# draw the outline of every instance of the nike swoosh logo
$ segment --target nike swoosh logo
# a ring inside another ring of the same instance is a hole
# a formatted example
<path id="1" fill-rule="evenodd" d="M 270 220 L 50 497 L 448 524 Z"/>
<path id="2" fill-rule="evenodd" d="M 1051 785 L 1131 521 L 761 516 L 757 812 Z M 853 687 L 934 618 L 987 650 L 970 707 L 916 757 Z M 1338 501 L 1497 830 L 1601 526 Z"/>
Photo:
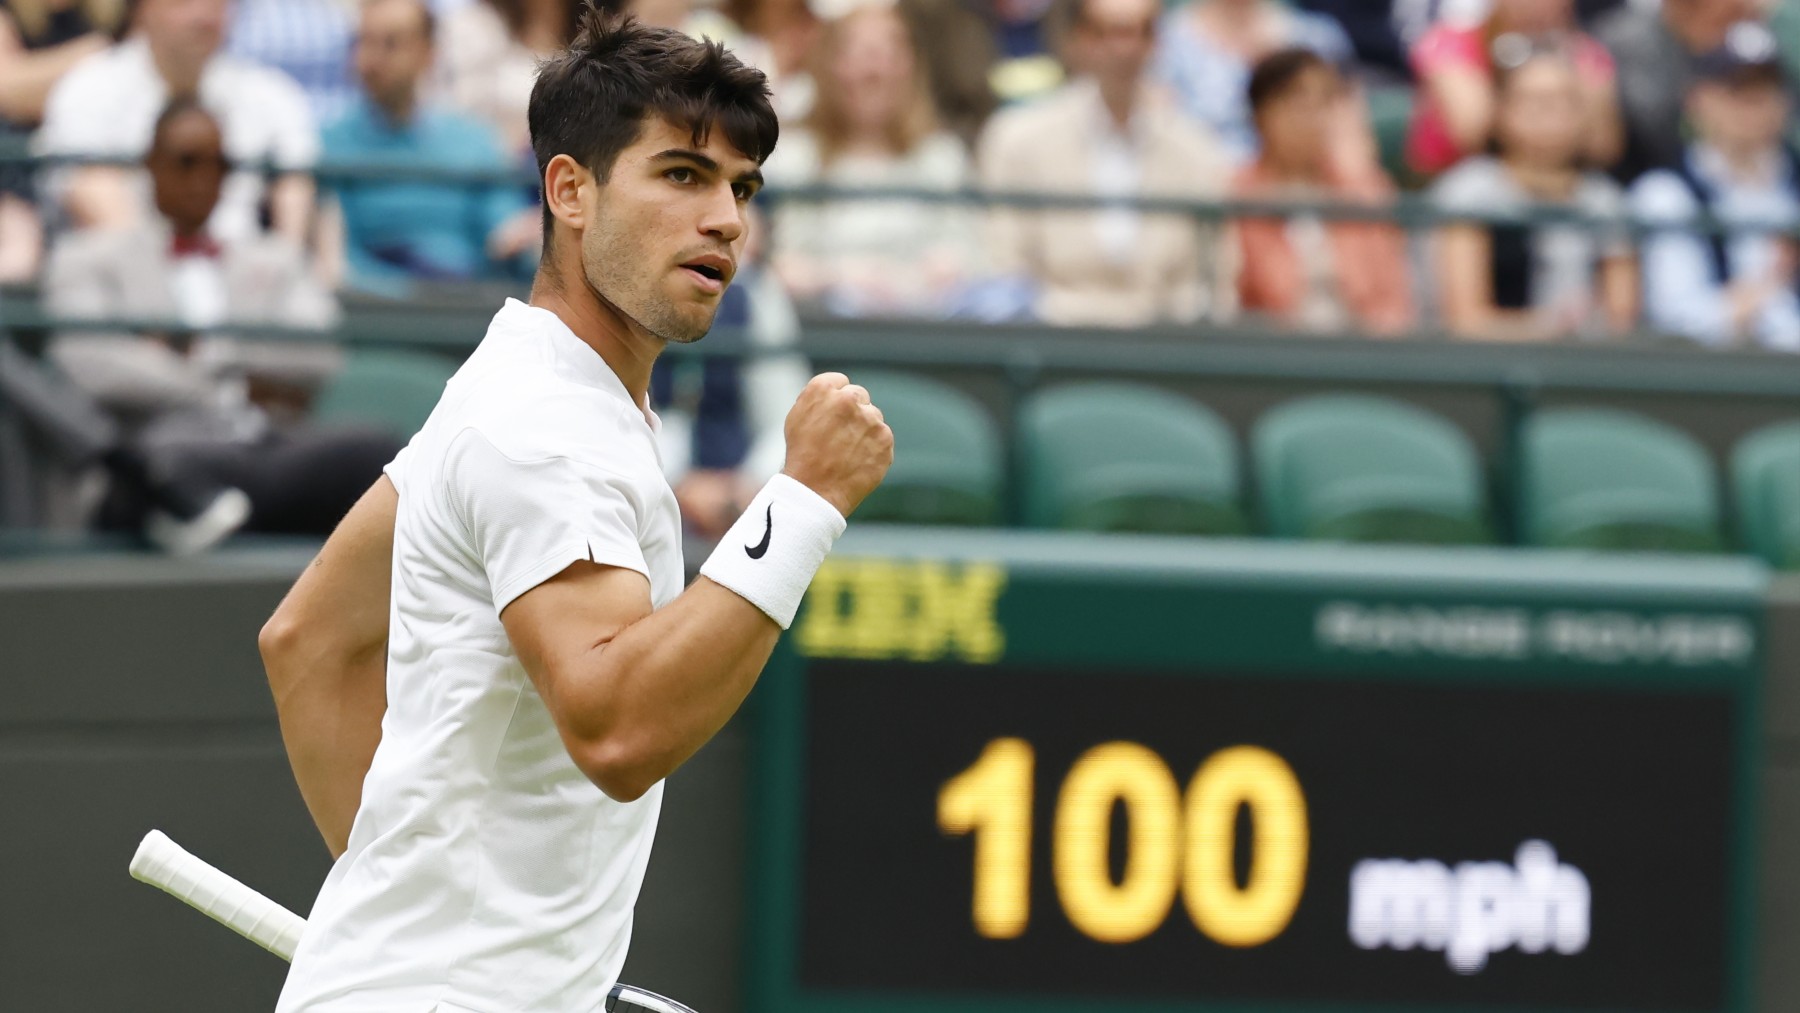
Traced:
<path id="1" fill-rule="evenodd" d="M 767 508 L 765 533 L 759 543 L 753 546 L 745 546 L 745 550 L 748 556 L 753 559 L 759 559 L 764 556 L 769 546 L 772 533 L 772 503 Z"/>

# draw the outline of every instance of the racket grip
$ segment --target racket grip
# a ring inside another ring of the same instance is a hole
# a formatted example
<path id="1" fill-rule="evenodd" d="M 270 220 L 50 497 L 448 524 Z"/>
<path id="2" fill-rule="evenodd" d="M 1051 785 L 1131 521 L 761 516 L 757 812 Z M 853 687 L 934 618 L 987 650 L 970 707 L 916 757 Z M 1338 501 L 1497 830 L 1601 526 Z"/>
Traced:
<path id="1" fill-rule="evenodd" d="M 152 830 L 144 837 L 130 863 L 130 872 L 136 879 L 162 889 L 280 957 L 291 961 L 305 927 L 304 919 L 186 851 L 160 831 Z"/>

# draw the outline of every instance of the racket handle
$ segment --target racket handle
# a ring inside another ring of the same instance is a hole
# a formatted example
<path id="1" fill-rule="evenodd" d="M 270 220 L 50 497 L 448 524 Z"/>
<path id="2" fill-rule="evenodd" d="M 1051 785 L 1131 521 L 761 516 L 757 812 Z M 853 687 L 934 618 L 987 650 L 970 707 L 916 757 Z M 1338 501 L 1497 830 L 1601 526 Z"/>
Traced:
<path id="1" fill-rule="evenodd" d="M 133 877 L 163 890 L 284 959 L 291 961 L 305 927 L 304 919 L 180 847 L 160 831 L 151 830 L 141 842 L 129 866 Z"/>

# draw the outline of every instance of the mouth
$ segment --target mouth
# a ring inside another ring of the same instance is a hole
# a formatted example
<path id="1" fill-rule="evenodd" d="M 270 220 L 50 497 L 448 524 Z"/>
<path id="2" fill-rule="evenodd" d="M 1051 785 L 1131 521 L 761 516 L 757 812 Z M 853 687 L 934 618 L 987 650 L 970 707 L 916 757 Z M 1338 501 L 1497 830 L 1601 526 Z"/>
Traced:
<path id="1" fill-rule="evenodd" d="M 680 268 L 687 273 L 703 291 L 715 294 L 721 292 L 732 276 L 732 262 L 727 258 L 715 255 L 707 255 L 681 264 Z"/>

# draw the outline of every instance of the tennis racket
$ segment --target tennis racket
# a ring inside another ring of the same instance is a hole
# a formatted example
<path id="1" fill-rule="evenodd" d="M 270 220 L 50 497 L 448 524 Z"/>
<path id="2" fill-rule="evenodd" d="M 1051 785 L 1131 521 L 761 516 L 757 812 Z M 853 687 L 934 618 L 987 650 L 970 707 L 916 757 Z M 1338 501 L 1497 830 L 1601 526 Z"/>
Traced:
<path id="1" fill-rule="evenodd" d="M 159 830 L 151 830 L 140 843 L 130 863 L 131 876 L 168 893 L 285 960 L 291 961 L 305 928 L 306 920 L 184 849 Z M 657 994 L 619 983 L 611 991 L 604 1006 L 607 1013 L 695 1013 L 689 1007 Z"/>

